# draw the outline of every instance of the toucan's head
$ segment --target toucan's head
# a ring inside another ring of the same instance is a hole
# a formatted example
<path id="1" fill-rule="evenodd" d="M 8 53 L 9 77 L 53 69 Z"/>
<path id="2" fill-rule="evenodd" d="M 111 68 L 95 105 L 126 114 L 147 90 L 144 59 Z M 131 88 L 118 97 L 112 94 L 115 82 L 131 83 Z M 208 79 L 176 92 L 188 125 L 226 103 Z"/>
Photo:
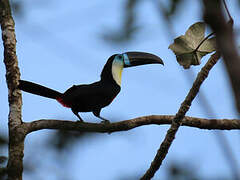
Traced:
<path id="1" fill-rule="evenodd" d="M 120 54 L 115 54 L 110 57 L 105 65 L 101 74 L 101 76 L 102 80 L 112 78 L 120 87 L 121 85 L 121 80 L 122 72 L 123 68 L 136 66 L 148 64 L 160 64 L 164 65 L 162 59 L 155 55 L 149 53 L 141 52 L 128 52 Z"/>

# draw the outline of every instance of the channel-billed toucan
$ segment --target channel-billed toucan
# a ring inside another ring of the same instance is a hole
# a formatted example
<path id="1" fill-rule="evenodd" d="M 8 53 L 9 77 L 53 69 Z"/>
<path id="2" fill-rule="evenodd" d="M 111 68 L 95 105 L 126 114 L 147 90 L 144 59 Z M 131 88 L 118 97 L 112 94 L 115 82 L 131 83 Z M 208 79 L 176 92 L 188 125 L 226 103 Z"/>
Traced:
<path id="1" fill-rule="evenodd" d="M 164 64 L 162 60 L 157 56 L 149 53 L 141 52 L 127 52 L 122 54 L 115 54 L 110 57 L 104 67 L 101 73 L 101 80 L 92 84 L 74 85 L 63 93 L 59 92 L 37 84 L 28 81 L 20 80 L 19 83 L 19 89 L 34 94 L 49 98 L 55 99 L 65 107 L 71 108 L 72 112 L 78 117 L 80 121 L 83 121 L 77 112 L 93 112 L 94 115 L 105 121 L 108 121 L 99 115 L 102 108 L 109 105 L 117 95 L 120 91 L 121 87 L 121 80 L 122 72 L 123 68 L 147 64 Z"/>

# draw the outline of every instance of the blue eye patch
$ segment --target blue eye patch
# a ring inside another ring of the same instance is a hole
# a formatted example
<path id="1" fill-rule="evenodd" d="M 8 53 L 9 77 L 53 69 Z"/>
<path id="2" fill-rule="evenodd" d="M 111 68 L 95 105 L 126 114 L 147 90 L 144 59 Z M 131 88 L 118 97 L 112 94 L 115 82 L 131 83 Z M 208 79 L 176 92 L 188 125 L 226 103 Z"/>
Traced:
<path id="1" fill-rule="evenodd" d="M 131 64 L 127 54 L 123 53 L 125 54 L 122 54 L 124 58 L 124 64 L 130 66 Z"/>

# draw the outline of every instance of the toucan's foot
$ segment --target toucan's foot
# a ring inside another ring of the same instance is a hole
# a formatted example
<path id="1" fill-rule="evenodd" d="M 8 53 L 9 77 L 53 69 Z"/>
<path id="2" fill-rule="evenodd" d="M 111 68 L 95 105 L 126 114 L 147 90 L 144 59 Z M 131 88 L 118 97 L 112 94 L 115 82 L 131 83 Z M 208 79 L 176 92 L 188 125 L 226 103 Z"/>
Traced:
<path id="1" fill-rule="evenodd" d="M 85 122 L 81 119 L 80 119 L 75 122 L 81 123 Z"/>
<path id="2" fill-rule="evenodd" d="M 102 121 L 101 120 L 101 124 L 110 124 L 110 121 L 100 116 L 98 116 Z"/>
<path id="3" fill-rule="evenodd" d="M 76 121 L 79 122 L 84 122 L 82 118 L 78 115 L 78 118 L 80 118 Z"/>
<path id="4" fill-rule="evenodd" d="M 83 120 L 79 115 L 77 111 L 72 110 L 73 113 L 77 116 L 79 120 L 76 121 L 78 122 L 85 122 Z"/>
<path id="5" fill-rule="evenodd" d="M 106 124 L 104 125 L 109 124 L 110 124 L 110 121 L 105 119 L 101 121 L 101 124 Z"/>

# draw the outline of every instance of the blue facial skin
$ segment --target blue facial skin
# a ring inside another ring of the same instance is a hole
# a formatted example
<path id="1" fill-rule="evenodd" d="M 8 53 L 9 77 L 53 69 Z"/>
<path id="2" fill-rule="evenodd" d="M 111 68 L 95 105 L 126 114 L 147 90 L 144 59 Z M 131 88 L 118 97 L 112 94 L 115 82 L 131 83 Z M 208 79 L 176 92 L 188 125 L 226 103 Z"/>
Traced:
<path id="1" fill-rule="evenodd" d="M 130 61 L 127 54 L 124 53 L 122 54 L 124 58 L 124 64 L 128 66 L 132 65 L 130 63 Z"/>
<path id="2" fill-rule="evenodd" d="M 115 57 L 114 61 L 117 62 L 122 63 L 127 66 L 131 66 L 131 65 L 128 55 L 125 53 L 121 54 L 120 54 Z"/>
<path id="3" fill-rule="evenodd" d="M 115 58 L 116 61 L 123 61 L 123 57 L 124 58 L 122 54 L 118 54 Z"/>

